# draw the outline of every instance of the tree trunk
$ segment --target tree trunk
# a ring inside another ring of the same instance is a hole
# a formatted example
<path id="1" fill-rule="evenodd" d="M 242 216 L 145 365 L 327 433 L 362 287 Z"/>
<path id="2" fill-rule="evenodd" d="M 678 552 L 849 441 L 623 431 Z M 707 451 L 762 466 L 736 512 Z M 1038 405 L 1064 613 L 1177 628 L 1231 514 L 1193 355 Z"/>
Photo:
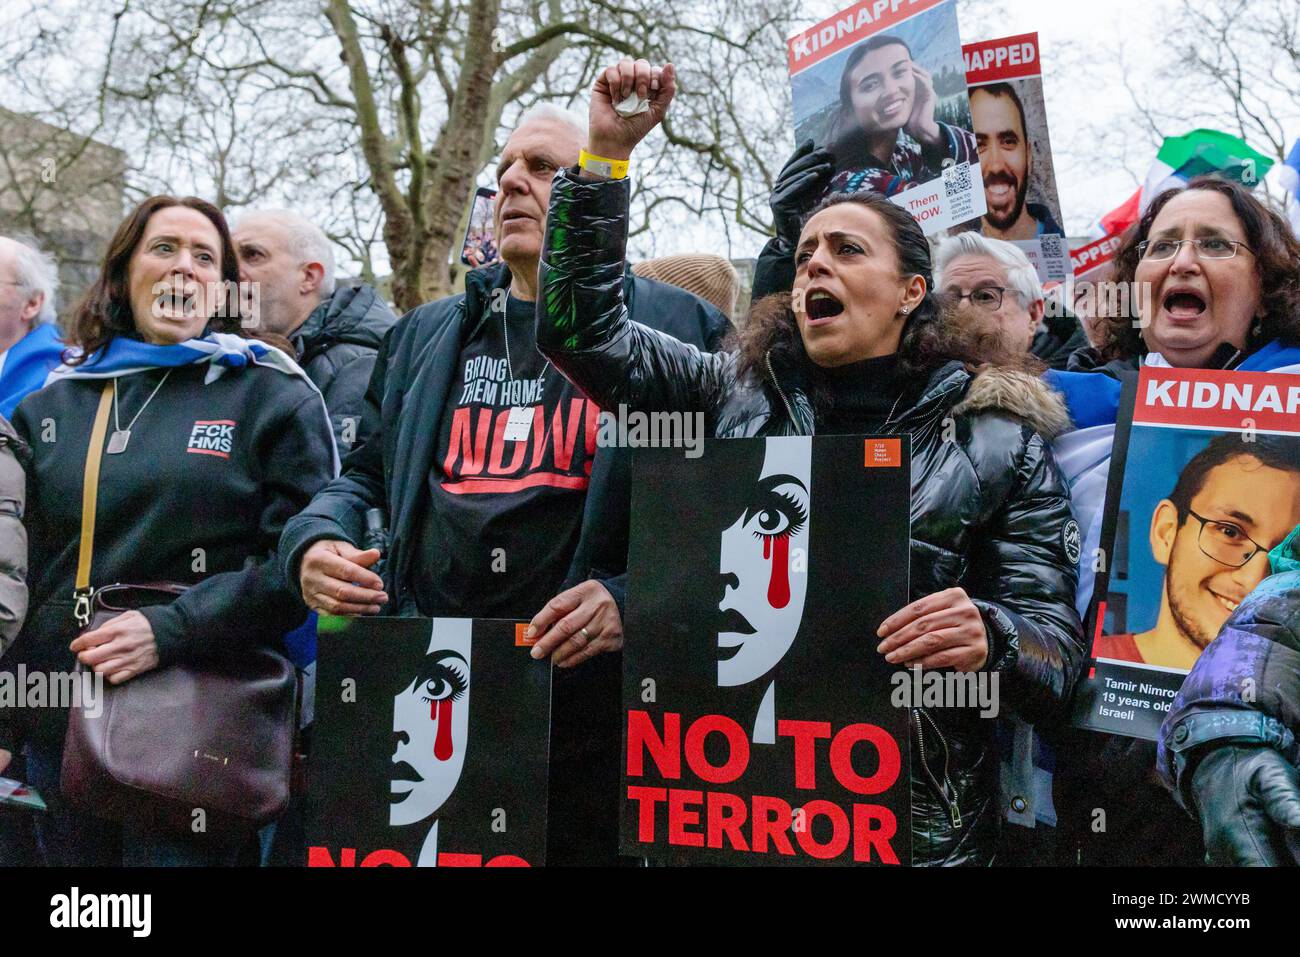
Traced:
<path id="1" fill-rule="evenodd" d="M 417 249 L 418 238 L 414 226 L 412 212 L 395 178 L 390 151 L 390 144 L 382 128 L 371 79 L 356 24 L 347 0 L 329 0 L 326 13 L 341 45 L 349 76 L 349 85 L 355 99 L 355 115 L 361 131 L 361 147 L 370 175 L 371 187 L 379 200 L 385 216 L 383 234 L 392 267 L 393 296 L 402 312 L 420 302 L 420 285 Z"/>
<path id="2" fill-rule="evenodd" d="M 407 290 L 415 296 L 408 302 L 398 301 L 399 306 L 404 309 L 450 294 L 451 286 L 450 260 L 459 238 L 457 234 L 462 212 L 470 198 L 478 171 L 480 150 L 484 140 L 493 80 L 497 67 L 492 32 L 498 23 L 500 0 L 476 0 L 472 7 L 456 93 L 450 107 L 448 120 L 435 151 L 427 158 L 428 174 L 425 184 L 422 213 L 424 233 L 418 255 L 418 290 Z"/>

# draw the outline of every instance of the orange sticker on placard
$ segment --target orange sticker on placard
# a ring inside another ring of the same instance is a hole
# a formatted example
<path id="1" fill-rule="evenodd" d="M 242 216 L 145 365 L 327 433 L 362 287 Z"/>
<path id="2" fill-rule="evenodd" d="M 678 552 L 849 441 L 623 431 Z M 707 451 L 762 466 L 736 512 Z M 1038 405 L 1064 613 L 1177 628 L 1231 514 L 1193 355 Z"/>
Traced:
<path id="1" fill-rule="evenodd" d="M 901 439 L 866 439 L 865 444 L 865 459 L 864 466 L 868 468 L 881 467 L 897 467 L 901 465 Z"/>
<path id="2" fill-rule="evenodd" d="M 529 625 L 526 623 L 517 623 L 515 626 L 515 645 L 526 647 L 535 645 L 538 638 L 526 638 L 525 634 Z"/>

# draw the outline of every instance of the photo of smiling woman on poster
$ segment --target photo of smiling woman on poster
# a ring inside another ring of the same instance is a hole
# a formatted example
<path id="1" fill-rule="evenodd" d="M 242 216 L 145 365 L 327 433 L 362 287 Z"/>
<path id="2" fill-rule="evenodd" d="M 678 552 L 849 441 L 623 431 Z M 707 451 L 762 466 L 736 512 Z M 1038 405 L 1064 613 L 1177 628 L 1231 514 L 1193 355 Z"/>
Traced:
<path id="1" fill-rule="evenodd" d="M 945 165 L 979 162 L 974 135 L 968 130 L 937 120 L 936 115 L 937 98 L 931 73 L 914 60 L 909 44 L 899 37 L 885 34 L 869 38 L 854 48 L 847 58 L 839 83 L 839 108 L 832 127 L 830 148 L 839 168 L 831 184 L 832 191 L 849 192 L 867 189 L 890 197 L 910 187 L 939 177 Z"/>

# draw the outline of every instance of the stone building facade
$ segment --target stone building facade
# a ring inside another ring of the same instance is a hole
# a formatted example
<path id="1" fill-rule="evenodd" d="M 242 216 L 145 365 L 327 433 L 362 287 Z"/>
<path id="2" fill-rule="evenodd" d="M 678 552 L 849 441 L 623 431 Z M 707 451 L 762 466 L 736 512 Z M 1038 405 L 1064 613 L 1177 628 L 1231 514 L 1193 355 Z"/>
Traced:
<path id="1" fill-rule="evenodd" d="M 125 213 L 125 154 L 118 149 L 28 116 L 0 108 L 0 235 L 28 234 L 58 260 L 60 273 L 59 314 L 63 318 L 97 274 L 107 243 Z"/>

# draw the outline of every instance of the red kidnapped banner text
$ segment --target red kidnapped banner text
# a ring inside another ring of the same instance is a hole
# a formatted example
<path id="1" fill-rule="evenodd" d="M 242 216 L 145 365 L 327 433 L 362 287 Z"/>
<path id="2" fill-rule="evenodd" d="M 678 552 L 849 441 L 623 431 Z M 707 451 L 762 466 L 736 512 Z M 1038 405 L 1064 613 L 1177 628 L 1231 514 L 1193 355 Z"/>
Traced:
<path id="1" fill-rule="evenodd" d="M 1040 75 L 1041 71 L 1038 50 L 1038 38 L 1036 32 L 1017 36 L 962 45 L 965 64 L 968 86 Z"/>
<path id="2" fill-rule="evenodd" d="M 1134 412 L 1134 423 L 1223 431 L 1251 431 L 1288 434 L 1300 433 L 1300 383 L 1291 385 L 1292 376 L 1238 371 L 1155 368 L 1148 366 L 1143 371 Z"/>
<path id="3" fill-rule="evenodd" d="M 789 73 L 794 75 L 822 60 L 873 35 L 943 3 L 948 0 L 864 0 L 859 3 L 790 38 L 787 43 Z"/>

